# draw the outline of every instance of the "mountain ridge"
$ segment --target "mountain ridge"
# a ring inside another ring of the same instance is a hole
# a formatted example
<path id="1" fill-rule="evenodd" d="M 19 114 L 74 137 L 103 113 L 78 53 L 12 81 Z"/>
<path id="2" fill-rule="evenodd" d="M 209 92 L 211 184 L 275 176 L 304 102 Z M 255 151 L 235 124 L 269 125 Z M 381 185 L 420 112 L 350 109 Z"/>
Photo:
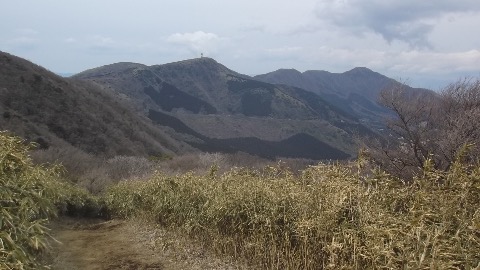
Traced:
<path id="1" fill-rule="evenodd" d="M 377 72 L 371 70 L 365 67 L 356 67 L 342 73 L 333 73 L 322 70 L 309 70 L 302 72 L 291 70 L 282 69 L 268 73 L 254 76 L 257 79 L 266 82 L 273 83 L 277 83 L 299 87 L 319 95 L 333 105 L 349 114 L 356 115 L 366 125 L 375 130 L 380 130 L 384 128 L 383 122 L 383 118 L 389 115 L 389 111 L 378 103 L 379 93 L 384 89 L 400 84 L 400 83 Z"/>

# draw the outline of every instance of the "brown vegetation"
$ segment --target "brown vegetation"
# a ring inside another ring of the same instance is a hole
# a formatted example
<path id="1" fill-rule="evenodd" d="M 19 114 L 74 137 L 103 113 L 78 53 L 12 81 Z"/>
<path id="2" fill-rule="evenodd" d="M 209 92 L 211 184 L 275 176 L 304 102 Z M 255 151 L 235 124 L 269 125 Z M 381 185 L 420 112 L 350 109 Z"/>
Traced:
<path id="1" fill-rule="evenodd" d="M 86 153 L 79 149 L 72 147 L 67 147 L 61 148 L 55 147 L 51 147 L 47 149 L 37 149 L 31 152 L 32 160 L 37 164 L 60 164 L 64 169 L 62 176 L 84 188 L 94 194 L 101 194 L 106 188 L 123 180 L 142 179 L 147 179 L 156 171 L 160 171 L 168 175 L 172 175 L 181 174 L 187 172 L 194 172 L 200 174 L 208 173 L 214 166 L 218 173 L 223 173 L 234 167 L 243 167 L 253 169 L 261 169 L 268 165 L 281 164 L 282 167 L 289 168 L 293 173 L 297 174 L 309 165 L 315 164 L 315 161 L 306 159 L 293 159 L 283 158 L 276 161 L 262 158 L 241 152 L 233 154 L 213 153 L 193 153 L 174 156 L 153 157 L 148 158 L 132 156 L 115 156 L 111 158 L 104 158 Z"/>

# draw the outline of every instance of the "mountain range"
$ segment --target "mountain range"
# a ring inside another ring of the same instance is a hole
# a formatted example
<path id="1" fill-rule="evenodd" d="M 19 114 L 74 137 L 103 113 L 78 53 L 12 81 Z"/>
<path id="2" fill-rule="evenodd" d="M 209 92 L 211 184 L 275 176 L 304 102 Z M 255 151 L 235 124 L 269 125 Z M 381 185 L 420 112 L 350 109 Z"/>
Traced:
<path id="1" fill-rule="evenodd" d="M 331 73 L 326 71 L 312 70 L 301 72 L 294 69 L 281 69 L 270 73 L 254 76 L 255 79 L 269 83 L 289 85 L 301 88 L 312 92 L 324 98 L 327 102 L 349 114 L 357 116 L 361 123 L 375 130 L 379 130 L 384 128 L 384 117 L 391 113 L 385 108 L 377 103 L 380 91 L 389 87 L 393 87 L 401 83 L 364 67 L 358 67 L 343 73 Z M 423 89 L 417 89 L 419 92 Z"/>
<path id="2" fill-rule="evenodd" d="M 284 157 L 318 159 L 345 159 L 355 155 L 354 137 L 363 135 L 376 136 L 377 129 L 381 128 L 381 118 L 389 112 L 376 103 L 378 92 L 390 84 L 398 82 L 365 68 L 358 68 L 339 74 L 317 71 L 300 72 L 293 70 L 280 70 L 263 75 L 252 77 L 235 72 L 212 59 L 204 57 L 160 65 L 147 66 L 135 63 L 118 63 L 87 70 L 68 78 L 62 78 L 30 62 L 6 53 L 0 53 L 0 112 L 3 116 L 0 120 L 0 129 L 8 129 L 30 140 L 36 141 L 45 147 L 52 145 L 69 144 L 89 152 L 111 155 L 163 155 L 180 154 L 193 151 L 224 152 L 243 152 L 268 158 Z"/>

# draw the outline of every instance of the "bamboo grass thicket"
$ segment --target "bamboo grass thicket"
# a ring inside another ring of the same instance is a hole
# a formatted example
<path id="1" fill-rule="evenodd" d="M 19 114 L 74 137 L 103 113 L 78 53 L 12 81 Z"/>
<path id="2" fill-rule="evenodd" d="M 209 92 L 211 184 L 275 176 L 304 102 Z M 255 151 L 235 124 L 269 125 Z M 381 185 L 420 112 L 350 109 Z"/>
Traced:
<path id="1" fill-rule="evenodd" d="M 84 208 L 99 208 L 98 201 L 86 191 L 76 187 L 61 178 L 61 166 L 55 165 L 41 166 L 33 164 L 28 154 L 33 145 L 27 144 L 21 139 L 4 132 L 0 132 L 0 269 L 42 269 L 48 266 L 37 256 L 48 249 L 47 240 L 49 236 L 48 222 L 60 212 L 73 211 L 80 211 Z"/>
<path id="2" fill-rule="evenodd" d="M 276 167 L 266 167 L 262 172 L 237 167 L 221 175 L 209 174 L 203 175 L 185 174 L 172 177 L 158 173 L 147 181 L 126 181 L 112 187 L 106 195 L 106 203 L 113 214 L 123 217 L 134 217 L 138 215 L 147 215 L 157 222 L 167 227 L 178 228 L 220 253 L 249 260 L 253 266 L 265 269 L 377 269 L 394 268 L 440 269 L 447 268 L 472 269 L 480 266 L 480 166 L 465 165 L 457 161 L 448 172 L 435 171 L 427 162 L 423 174 L 407 185 L 376 168 L 364 176 L 355 166 L 319 164 L 306 169 L 300 177 L 295 177 L 287 170 Z"/>

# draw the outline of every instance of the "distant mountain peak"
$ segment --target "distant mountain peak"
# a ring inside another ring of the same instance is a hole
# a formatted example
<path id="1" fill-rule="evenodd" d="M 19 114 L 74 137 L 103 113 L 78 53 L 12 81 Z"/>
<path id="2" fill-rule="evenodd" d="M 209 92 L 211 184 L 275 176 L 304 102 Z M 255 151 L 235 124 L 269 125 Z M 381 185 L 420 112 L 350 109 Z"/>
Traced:
<path id="1" fill-rule="evenodd" d="M 115 63 L 89 69 L 74 75 L 72 77 L 76 78 L 84 76 L 88 76 L 92 74 L 95 74 L 96 76 L 100 76 L 113 73 L 118 73 L 126 70 L 133 69 L 144 68 L 148 66 L 142 64 L 130 62 L 117 62 L 119 63 Z"/>
<path id="2" fill-rule="evenodd" d="M 277 72 L 288 72 L 297 73 L 301 73 L 301 72 L 293 68 L 287 69 L 281 68 L 283 69 L 278 69 Z"/>
<path id="3" fill-rule="evenodd" d="M 221 65 L 215 59 L 208 57 L 198 57 L 200 58 L 195 58 L 178 61 L 165 64 L 166 65 L 209 65 Z"/>
<path id="4" fill-rule="evenodd" d="M 344 74 L 364 74 L 371 73 L 375 72 L 366 67 L 356 67 L 348 71 L 344 72 Z"/>
<path id="5" fill-rule="evenodd" d="M 212 58 L 206 57 L 202 57 L 198 58 L 189 59 L 160 65 L 151 66 L 154 68 L 160 68 L 162 69 L 167 68 L 171 68 L 178 69 L 176 68 L 194 70 L 208 72 L 222 72 L 235 74 L 237 73 L 229 69 Z"/>
<path id="6" fill-rule="evenodd" d="M 279 83 L 301 88 L 308 90 L 319 95 L 333 105 L 352 115 L 354 115 L 361 119 L 366 124 L 374 128 L 382 128 L 381 122 L 386 111 L 377 102 L 380 91 L 395 81 L 377 72 L 373 71 L 366 67 L 356 67 L 348 71 L 341 73 L 331 73 L 327 71 L 317 70 L 311 70 L 303 72 L 300 76 L 293 76 L 279 72 L 274 72 L 254 77 L 268 83 Z"/>
<path id="7" fill-rule="evenodd" d="M 264 75 L 258 75 L 254 77 L 256 77 L 261 76 L 270 77 L 275 77 L 276 84 L 277 83 L 282 84 L 288 84 L 289 81 L 294 80 L 298 80 L 302 77 L 302 73 L 301 72 L 297 70 L 292 68 L 290 69 L 286 69 L 282 68 Z"/>

